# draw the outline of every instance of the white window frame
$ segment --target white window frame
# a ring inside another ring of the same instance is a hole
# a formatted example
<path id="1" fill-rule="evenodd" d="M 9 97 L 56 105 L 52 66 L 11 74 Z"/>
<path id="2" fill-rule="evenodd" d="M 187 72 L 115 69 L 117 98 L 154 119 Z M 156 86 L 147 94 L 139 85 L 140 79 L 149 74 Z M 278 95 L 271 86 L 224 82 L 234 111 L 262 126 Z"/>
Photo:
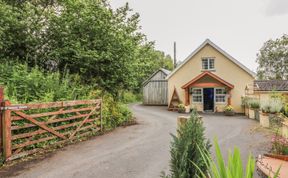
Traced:
<path id="1" fill-rule="evenodd" d="M 202 68 L 202 70 L 207 71 L 215 70 L 215 58 L 213 57 L 203 57 L 201 62 Z M 208 64 L 207 68 L 208 67 L 209 68 L 205 69 L 203 63 L 204 60 L 207 60 Z M 210 68 L 210 64 L 213 59 L 214 66 L 213 64 L 213 68 Z"/>
<path id="2" fill-rule="evenodd" d="M 191 88 L 192 102 L 195 103 L 203 103 L 203 88 Z M 201 102 L 197 101 L 194 101 L 193 95 L 194 96 L 201 96 Z M 201 92 L 201 94 L 193 94 L 193 90 L 200 90 Z"/>
<path id="3" fill-rule="evenodd" d="M 226 88 L 214 88 L 214 99 L 215 103 L 218 103 L 223 104 L 227 103 L 227 92 Z M 226 100 L 224 102 L 220 101 L 218 101 L 216 100 L 216 96 L 224 96 L 224 100 Z M 225 90 L 225 94 L 218 94 L 216 93 L 217 89 L 220 89 Z"/>

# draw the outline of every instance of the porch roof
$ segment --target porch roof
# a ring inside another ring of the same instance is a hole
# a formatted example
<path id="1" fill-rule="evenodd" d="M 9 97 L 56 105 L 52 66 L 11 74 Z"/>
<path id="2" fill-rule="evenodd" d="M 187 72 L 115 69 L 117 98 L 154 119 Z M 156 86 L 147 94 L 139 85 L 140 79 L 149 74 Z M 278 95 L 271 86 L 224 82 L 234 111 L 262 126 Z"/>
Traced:
<path id="1" fill-rule="evenodd" d="M 208 71 L 204 72 L 197 76 L 187 83 L 180 88 L 185 89 L 191 86 L 197 82 L 199 80 L 204 77 L 208 76 L 212 78 L 218 82 L 226 86 L 231 89 L 234 88 L 234 85 L 233 85 L 226 81 L 214 74 Z M 211 84 L 210 82 L 209 84 Z"/>

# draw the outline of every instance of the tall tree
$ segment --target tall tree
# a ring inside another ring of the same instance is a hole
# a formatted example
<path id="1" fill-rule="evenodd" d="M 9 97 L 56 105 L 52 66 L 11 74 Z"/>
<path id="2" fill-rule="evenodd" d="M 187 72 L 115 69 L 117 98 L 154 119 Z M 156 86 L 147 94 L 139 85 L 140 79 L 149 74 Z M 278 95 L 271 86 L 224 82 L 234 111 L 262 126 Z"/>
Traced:
<path id="1" fill-rule="evenodd" d="M 80 75 L 83 82 L 92 84 L 110 93 L 115 96 L 122 90 L 130 90 L 139 91 L 141 84 L 145 79 L 150 74 L 161 67 L 171 69 L 172 67 L 172 58 L 160 51 L 155 50 L 154 44 L 146 39 L 145 35 L 140 31 L 139 20 L 139 14 L 132 11 L 127 4 L 117 9 L 112 9 L 106 0 L 31 0 L 0 0 L 0 21 L 0 60 L 8 60 L 28 63 L 29 67 L 33 67 L 38 66 L 46 70 L 59 71 L 63 74 L 67 69 L 71 73 Z"/>
<path id="2" fill-rule="evenodd" d="M 282 37 L 278 38 L 275 40 L 269 40 L 266 42 L 264 44 L 257 55 L 257 60 L 256 60 L 259 65 L 257 71 L 257 75 L 259 79 L 278 79 L 287 80 L 288 78 L 288 35 L 284 34 Z"/>

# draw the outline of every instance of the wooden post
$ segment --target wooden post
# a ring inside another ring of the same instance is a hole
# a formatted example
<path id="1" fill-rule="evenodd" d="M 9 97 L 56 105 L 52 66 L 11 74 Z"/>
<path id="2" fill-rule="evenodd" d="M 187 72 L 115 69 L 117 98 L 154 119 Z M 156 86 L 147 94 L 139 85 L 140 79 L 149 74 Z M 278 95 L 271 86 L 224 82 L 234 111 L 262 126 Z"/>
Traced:
<path id="1" fill-rule="evenodd" d="M 189 88 L 186 88 L 185 91 L 185 106 L 186 106 L 190 105 L 189 92 Z"/>
<path id="2" fill-rule="evenodd" d="M 177 119 L 177 137 L 179 137 L 180 136 L 178 131 L 181 127 L 181 126 L 185 125 L 187 121 L 189 118 L 188 116 L 179 116 Z"/>
<path id="3" fill-rule="evenodd" d="M 176 42 L 174 42 L 174 70 L 177 66 L 177 62 L 176 55 Z"/>
<path id="4" fill-rule="evenodd" d="M 102 108 L 103 100 L 99 101 L 101 102 L 100 105 L 100 125 L 101 133 L 103 131 L 103 127 L 102 114 Z"/>
<path id="5" fill-rule="evenodd" d="M 2 115 L 2 119 L 3 133 L 2 137 L 3 145 L 3 155 L 6 161 L 7 160 L 11 157 L 12 153 L 11 142 L 11 111 L 9 110 L 3 110 Z M 9 101 L 5 101 L 3 107 L 6 107 L 10 105 L 10 103 Z"/>
<path id="6" fill-rule="evenodd" d="M 231 88 L 228 92 L 229 95 L 228 100 L 228 105 L 231 105 Z"/>
<path id="7" fill-rule="evenodd" d="M 0 154 L 3 150 L 3 146 L 2 137 L 3 128 L 2 125 L 2 111 L 0 108 Z M 0 107 L 4 106 L 3 105 L 4 97 L 4 89 L 1 85 L 0 88 Z"/>

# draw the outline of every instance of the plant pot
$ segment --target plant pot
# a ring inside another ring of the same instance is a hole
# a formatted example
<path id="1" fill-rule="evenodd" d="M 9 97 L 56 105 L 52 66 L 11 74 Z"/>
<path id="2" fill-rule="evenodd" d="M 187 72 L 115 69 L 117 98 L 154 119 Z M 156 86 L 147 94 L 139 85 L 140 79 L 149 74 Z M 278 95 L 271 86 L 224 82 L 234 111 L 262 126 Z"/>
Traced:
<path id="1" fill-rule="evenodd" d="M 258 122 L 260 119 L 260 113 L 259 109 L 255 109 L 257 110 L 254 110 L 255 114 L 255 118 Z"/>
<path id="2" fill-rule="evenodd" d="M 245 116 L 249 117 L 249 109 L 246 105 L 244 110 L 245 112 Z"/>
<path id="3" fill-rule="evenodd" d="M 260 120 L 260 124 L 262 127 L 269 128 L 270 126 L 269 114 L 267 113 L 260 112 L 259 118 Z"/>
<path id="4" fill-rule="evenodd" d="M 178 112 L 179 113 L 185 113 L 185 109 L 180 109 L 179 107 Z"/>
<path id="5" fill-rule="evenodd" d="M 255 119 L 255 113 L 254 109 L 250 108 L 249 107 L 248 114 L 249 112 L 248 117 L 251 119 Z"/>
<path id="6" fill-rule="evenodd" d="M 185 106 L 185 113 L 190 113 L 191 109 L 189 105 L 187 106 Z"/>
<path id="7" fill-rule="evenodd" d="M 234 116 L 235 114 L 235 112 L 233 111 L 226 111 L 223 113 L 227 116 Z"/>
<path id="8" fill-rule="evenodd" d="M 273 154 L 264 154 L 264 156 L 265 156 L 277 159 L 285 161 L 288 161 L 288 155 Z"/>

